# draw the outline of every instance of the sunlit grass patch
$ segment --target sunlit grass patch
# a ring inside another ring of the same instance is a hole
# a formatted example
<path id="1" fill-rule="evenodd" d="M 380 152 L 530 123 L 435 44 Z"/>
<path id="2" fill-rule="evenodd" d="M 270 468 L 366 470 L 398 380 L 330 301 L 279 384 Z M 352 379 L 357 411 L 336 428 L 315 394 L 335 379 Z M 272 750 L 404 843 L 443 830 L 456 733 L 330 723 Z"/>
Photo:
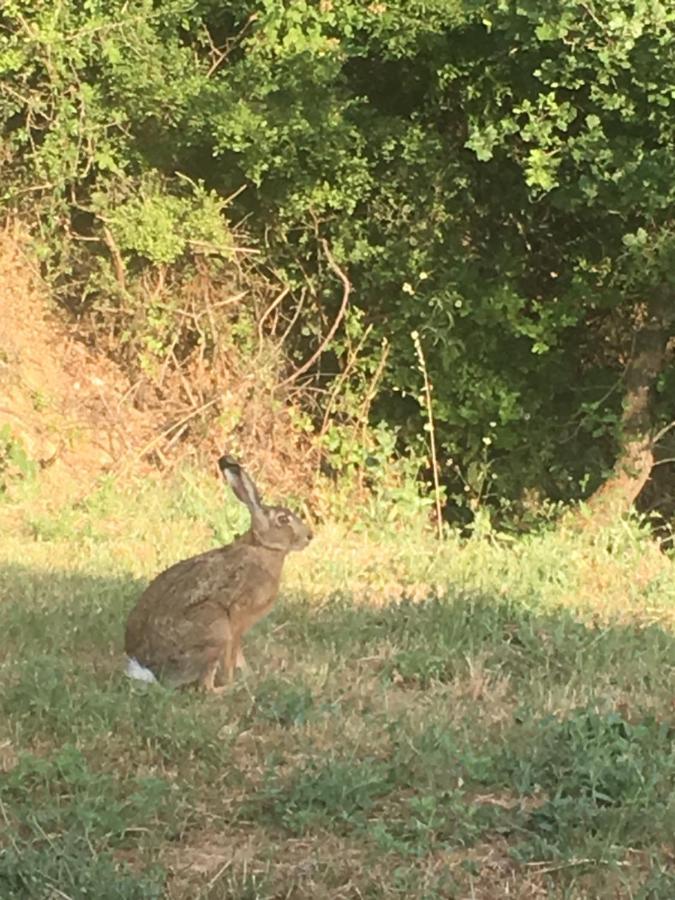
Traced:
<path id="1" fill-rule="evenodd" d="M 170 485 L 150 482 L 127 489 L 107 482 L 91 497 L 65 511 L 27 496 L 0 510 L 14 521 L 0 548 L 0 752 L 1 782 L 0 897 L 67 896 L 112 898 L 277 897 L 451 897 L 535 896 L 671 898 L 675 824 L 673 677 L 675 653 L 673 566 L 634 525 L 596 536 L 550 532 L 514 541 L 495 535 L 463 542 L 453 535 L 440 545 L 429 536 L 367 530 L 352 535 L 338 525 L 323 527 L 309 551 L 290 559 L 281 597 L 272 614 L 245 637 L 251 672 L 221 698 L 131 683 L 122 674 L 122 634 L 126 613 L 152 574 L 175 560 L 228 539 L 242 524 L 238 505 L 205 480 L 190 476 Z"/>

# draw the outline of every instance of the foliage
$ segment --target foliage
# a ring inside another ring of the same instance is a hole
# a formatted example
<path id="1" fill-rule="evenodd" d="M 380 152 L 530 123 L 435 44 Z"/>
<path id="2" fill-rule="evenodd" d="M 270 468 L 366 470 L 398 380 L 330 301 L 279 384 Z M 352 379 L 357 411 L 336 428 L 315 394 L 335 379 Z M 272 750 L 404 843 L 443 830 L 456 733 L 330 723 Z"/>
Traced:
<path id="1" fill-rule="evenodd" d="M 10 482 L 18 478 L 33 479 L 37 472 L 37 463 L 31 459 L 26 449 L 21 441 L 15 437 L 9 425 L 2 425 L 0 429 L 0 494 L 6 490 Z"/>
<path id="2" fill-rule="evenodd" d="M 110 846 L 121 843 L 134 822 L 153 814 L 163 801 L 167 785 L 160 779 L 137 779 L 136 790 L 124 799 L 116 792 L 113 776 L 92 772 L 80 752 L 73 745 L 66 745 L 47 760 L 27 753 L 3 779 L 0 795 L 3 808 L 12 810 L 13 821 L 4 823 L 22 833 L 21 848 L 14 837 L 0 857 L 0 882 L 3 898 L 25 897 L 48 898 L 55 891 L 68 890 L 68 896 L 85 898 L 93 893 L 108 898 L 160 898 L 162 881 L 152 876 L 138 878 L 116 866 L 109 852 L 94 853 L 91 842 L 103 842 Z"/>
<path id="3" fill-rule="evenodd" d="M 607 841 L 613 837 L 619 839 L 623 829 L 632 828 L 646 842 L 671 829 L 675 813 L 669 793 L 671 781 L 675 774 L 672 769 L 672 729 L 663 723 L 648 719 L 635 723 L 627 721 L 617 712 L 601 715 L 593 710 L 576 710 L 563 720 L 553 717 L 539 723 L 537 749 L 528 759 L 513 758 L 514 778 L 520 791 L 545 790 L 548 800 L 533 811 L 527 824 L 532 837 L 519 848 L 520 854 L 538 856 L 559 842 L 569 844 L 575 841 L 579 830 Z"/>
<path id="4" fill-rule="evenodd" d="M 411 334 L 419 333 L 434 390 L 434 414 L 449 509 L 466 520 L 480 507 L 536 495 L 565 501 L 597 486 L 615 456 L 621 401 L 621 376 L 643 304 L 653 290 L 672 289 L 673 253 L 673 11 L 659 2 L 579 4 L 569 0 L 512 4 L 496 0 L 395 0 L 367 5 L 356 0 L 227 2 L 172 0 L 165 3 L 43 3 L 9 0 L 0 15 L 0 120 L 6 136 L 2 161 L 4 203 L 37 220 L 47 263 L 69 305 L 86 310 L 134 363 L 158 378 L 174 352 L 183 360 L 199 346 L 213 357 L 222 333 L 244 345 L 262 321 L 290 363 L 308 358 L 336 313 L 339 288 L 320 248 L 325 237 L 356 288 L 350 314 L 311 378 L 338 388 L 329 408 L 312 409 L 315 428 L 326 413 L 328 430 L 318 428 L 338 469 L 352 465 L 364 423 L 386 423 L 398 444 L 428 464 L 422 384 Z M 204 334 L 194 323 L 207 319 L 202 296 L 191 319 L 176 300 L 201 272 L 229 296 L 242 290 L 237 225 L 242 219 L 263 260 L 257 271 L 288 286 L 274 317 L 263 317 L 271 299 L 226 306 L 230 328 Z M 672 419 L 672 372 L 657 385 L 658 416 Z M 390 346 L 386 364 L 378 374 L 384 337 Z"/>

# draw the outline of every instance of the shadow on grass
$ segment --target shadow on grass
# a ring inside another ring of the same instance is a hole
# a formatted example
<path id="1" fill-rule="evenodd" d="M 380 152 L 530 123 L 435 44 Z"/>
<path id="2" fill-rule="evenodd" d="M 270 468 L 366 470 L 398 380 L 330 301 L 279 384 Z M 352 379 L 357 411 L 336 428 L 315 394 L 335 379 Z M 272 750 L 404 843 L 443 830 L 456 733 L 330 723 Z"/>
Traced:
<path id="1" fill-rule="evenodd" d="M 462 594 L 374 609 L 338 596 L 318 606 L 300 598 L 283 598 L 270 617 L 249 635 L 254 674 L 221 699 L 129 683 L 122 673 L 122 633 L 126 614 L 145 584 L 134 579 L 35 571 L 16 565 L 0 569 L 1 698 L 0 743 L 7 749 L 0 795 L 9 835 L 0 852 L 0 897 L 48 896 L 54 888 L 78 898 L 98 884 L 97 897 L 165 897 L 166 873 L 152 868 L 164 849 L 216 819 L 233 833 L 244 823 L 283 840 L 312 840 L 325 831 L 357 845 L 360 853 L 391 859 L 392 872 L 442 851 L 462 851 L 493 838 L 508 842 L 513 863 L 586 859 L 590 868 L 621 864 L 629 851 L 643 854 L 645 897 L 673 897 L 675 884 L 664 868 L 671 848 L 664 841 L 675 832 L 675 758 L 673 754 L 672 678 L 675 636 L 661 628 L 583 624 L 567 610 L 539 612 L 515 600 Z M 478 660 L 484 677 L 508 681 L 508 713 L 497 717 L 482 714 L 491 697 L 477 694 L 457 712 L 457 688 L 474 677 Z M 391 881 L 390 896 L 418 896 L 413 882 L 400 889 Z M 136 854 L 136 875 L 118 861 L 129 850 Z M 550 704 L 556 695 L 577 698 L 575 704 Z M 260 897 L 285 896 L 278 884 Z"/>

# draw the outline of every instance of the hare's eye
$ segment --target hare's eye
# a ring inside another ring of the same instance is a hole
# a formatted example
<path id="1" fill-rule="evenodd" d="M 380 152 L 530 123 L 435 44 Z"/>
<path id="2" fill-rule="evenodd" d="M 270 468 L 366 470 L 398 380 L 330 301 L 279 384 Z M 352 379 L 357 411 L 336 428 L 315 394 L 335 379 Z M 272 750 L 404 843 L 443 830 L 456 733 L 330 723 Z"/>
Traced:
<path id="1" fill-rule="evenodd" d="M 290 515 L 284 512 L 280 512 L 277 516 L 277 523 L 281 525 L 285 525 L 290 523 Z"/>

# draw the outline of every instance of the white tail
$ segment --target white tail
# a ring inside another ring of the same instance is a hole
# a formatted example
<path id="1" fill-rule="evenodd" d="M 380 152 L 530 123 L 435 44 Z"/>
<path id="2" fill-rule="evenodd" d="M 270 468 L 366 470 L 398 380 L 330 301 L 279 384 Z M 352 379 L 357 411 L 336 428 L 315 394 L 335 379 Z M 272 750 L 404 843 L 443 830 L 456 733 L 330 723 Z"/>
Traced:
<path id="1" fill-rule="evenodd" d="M 148 683 L 156 683 L 157 679 L 151 670 L 143 666 L 133 657 L 128 657 L 125 672 L 127 677 Z"/>

